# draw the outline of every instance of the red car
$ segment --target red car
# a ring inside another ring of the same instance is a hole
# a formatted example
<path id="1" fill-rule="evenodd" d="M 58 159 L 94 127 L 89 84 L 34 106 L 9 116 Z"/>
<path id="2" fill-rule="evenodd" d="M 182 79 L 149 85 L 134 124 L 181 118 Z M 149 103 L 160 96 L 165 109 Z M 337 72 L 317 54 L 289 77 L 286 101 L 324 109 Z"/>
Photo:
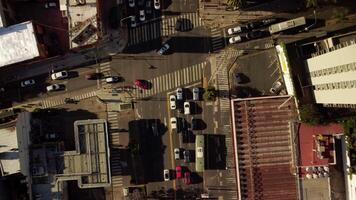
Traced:
<path id="1" fill-rule="evenodd" d="M 100 79 L 101 78 L 101 74 L 99 73 L 88 73 L 90 74 L 86 74 L 85 77 L 87 80 L 93 80 Z"/>
<path id="2" fill-rule="evenodd" d="M 138 80 L 138 79 L 134 81 L 134 85 L 140 88 L 145 89 L 149 89 L 149 85 L 147 81 L 143 80 Z"/>
<path id="3" fill-rule="evenodd" d="M 190 172 L 188 171 L 184 173 L 184 183 L 187 185 L 191 184 L 191 181 Z"/>
<path id="4" fill-rule="evenodd" d="M 182 175 L 182 167 L 180 166 L 176 166 L 176 177 L 177 179 L 182 178 L 183 178 Z"/>

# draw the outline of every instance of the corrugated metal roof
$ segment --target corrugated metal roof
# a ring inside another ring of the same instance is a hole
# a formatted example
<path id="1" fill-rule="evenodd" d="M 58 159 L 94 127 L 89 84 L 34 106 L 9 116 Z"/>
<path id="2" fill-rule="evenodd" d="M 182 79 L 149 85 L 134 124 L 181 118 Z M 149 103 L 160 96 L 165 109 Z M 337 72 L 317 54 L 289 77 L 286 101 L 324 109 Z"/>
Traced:
<path id="1" fill-rule="evenodd" d="M 0 52 L 0 67 L 20 62 L 27 60 L 32 59 L 39 56 L 39 51 L 34 31 L 33 23 L 30 21 L 26 22 L 0 29 L 0 49 L 2 49 Z"/>

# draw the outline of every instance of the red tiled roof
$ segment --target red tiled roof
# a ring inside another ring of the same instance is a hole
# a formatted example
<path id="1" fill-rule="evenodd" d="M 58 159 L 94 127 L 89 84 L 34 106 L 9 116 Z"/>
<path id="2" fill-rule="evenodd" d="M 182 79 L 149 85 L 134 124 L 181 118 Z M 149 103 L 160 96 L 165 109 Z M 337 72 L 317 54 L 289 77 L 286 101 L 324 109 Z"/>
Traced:
<path id="1" fill-rule="evenodd" d="M 330 159 L 326 158 L 322 159 L 318 159 L 315 155 L 315 140 L 318 134 L 319 135 L 330 136 L 336 134 L 342 134 L 343 132 L 343 128 L 341 125 L 337 124 L 332 124 L 325 126 L 312 126 L 305 124 L 301 123 L 303 124 L 299 124 L 298 136 L 299 138 L 299 154 L 300 156 L 299 165 L 302 166 L 327 165 L 330 161 Z M 330 150 L 332 149 L 328 149 L 326 150 Z"/>

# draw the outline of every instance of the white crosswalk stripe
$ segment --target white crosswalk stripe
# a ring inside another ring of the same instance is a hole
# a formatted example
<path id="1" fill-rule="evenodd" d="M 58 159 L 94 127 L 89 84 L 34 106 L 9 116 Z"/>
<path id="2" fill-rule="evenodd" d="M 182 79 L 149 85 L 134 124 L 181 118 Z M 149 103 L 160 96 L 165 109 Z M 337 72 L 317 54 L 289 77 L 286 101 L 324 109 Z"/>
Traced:
<path id="1" fill-rule="evenodd" d="M 150 80 L 147 80 L 152 84 L 152 88 L 148 90 L 142 90 L 138 88 L 134 91 L 135 96 L 138 98 L 143 98 L 174 89 L 180 86 L 185 86 L 202 80 L 202 71 L 206 64 L 206 62 L 203 62 L 198 64 L 169 73 L 158 77 L 156 77 Z"/>
<path id="2" fill-rule="evenodd" d="M 113 187 L 122 187 L 123 181 L 122 177 L 120 176 L 112 176 L 112 183 Z"/>
<path id="3" fill-rule="evenodd" d="M 100 63 L 99 69 L 99 73 L 100 73 L 104 76 L 102 77 L 107 77 L 111 76 L 111 73 L 110 62 L 106 62 L 108 63 Z M 105 79 L 100 79 L 100 86 L 103 87 L 107 88 L 111 88 L 111 85 L 106 83 Z"/>
<path id="4" fill-rule="evenodd" d="M 91 91 L 87 92 L 77 95 L 72 94 L 72 96 L 70 93 L 65 95 L 66 96 L 57 96 L 49 98 L 46 99 L 41 101 L 40 104 L 42 109 L 53 107 L 65 104 L 64 99 L 69 97 L 75 100 L 81 100 L 86 99 L 91 97 L 96 96 L 96 91 Z M 77 94 L 76 92 L 75 94 Z"/>
<path id="5" fill-rule="evenodd" d="M 188 19 L 183 21 L 183 27 L 188 28 L 191 24 L 195 27 L 203 26 L 203 23 L 201 19 L 198 15 L 198 13 L 185 13 L 178 16 L 172 17 L 164 17 L 145 23 L 134 28 L 129 29 L 129 39 L 128 46 L 136 45 L 142 42 L 153 40 L 162 36 L 167 36 L 175 34 L 177 32 L 175 29 L 175 25 L 178 19 Z"/>
<path id="6" fill-rule="evenodd" d="M 211 40 L 212 52 L 216 52 L 223 48 L 224 48 L 225 44 L 223 35 L 220 29 L 216 28 L 211 28 Z"/>

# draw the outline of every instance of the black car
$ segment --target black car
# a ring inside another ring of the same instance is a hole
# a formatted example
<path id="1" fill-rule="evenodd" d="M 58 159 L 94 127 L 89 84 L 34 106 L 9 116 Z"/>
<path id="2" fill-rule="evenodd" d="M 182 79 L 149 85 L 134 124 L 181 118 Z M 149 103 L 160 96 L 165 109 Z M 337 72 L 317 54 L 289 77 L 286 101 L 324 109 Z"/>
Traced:
<path id="1" fill-rule="evenodd" d="M 246 34 L 245 36 L 248 40 L 261 38 L 267 36 L 268 34 L 268 32 L 267 31 L 263 31 L 255 30 L 257 31 L 252 31 Z"/>
<path id="2" fill-rule="evenodd" d="M 253 29 L 259 28 L 270 25 L 271 24 L 277 22 L 277 19 L 275 18 L 271 18 L 267 19 L 264 19 L 259 21 L 249 22 L 250 23 L 246 24 L 246 28 L 250 30 L 254 30 Z"/>
<path id="3" fill-rule="evenodd" d="M 198 130 L 199 126 L 198 128 L 198 120 L 197 119 L 193 117 L 192 119 L 191 126 L 192 130 Z"/>

